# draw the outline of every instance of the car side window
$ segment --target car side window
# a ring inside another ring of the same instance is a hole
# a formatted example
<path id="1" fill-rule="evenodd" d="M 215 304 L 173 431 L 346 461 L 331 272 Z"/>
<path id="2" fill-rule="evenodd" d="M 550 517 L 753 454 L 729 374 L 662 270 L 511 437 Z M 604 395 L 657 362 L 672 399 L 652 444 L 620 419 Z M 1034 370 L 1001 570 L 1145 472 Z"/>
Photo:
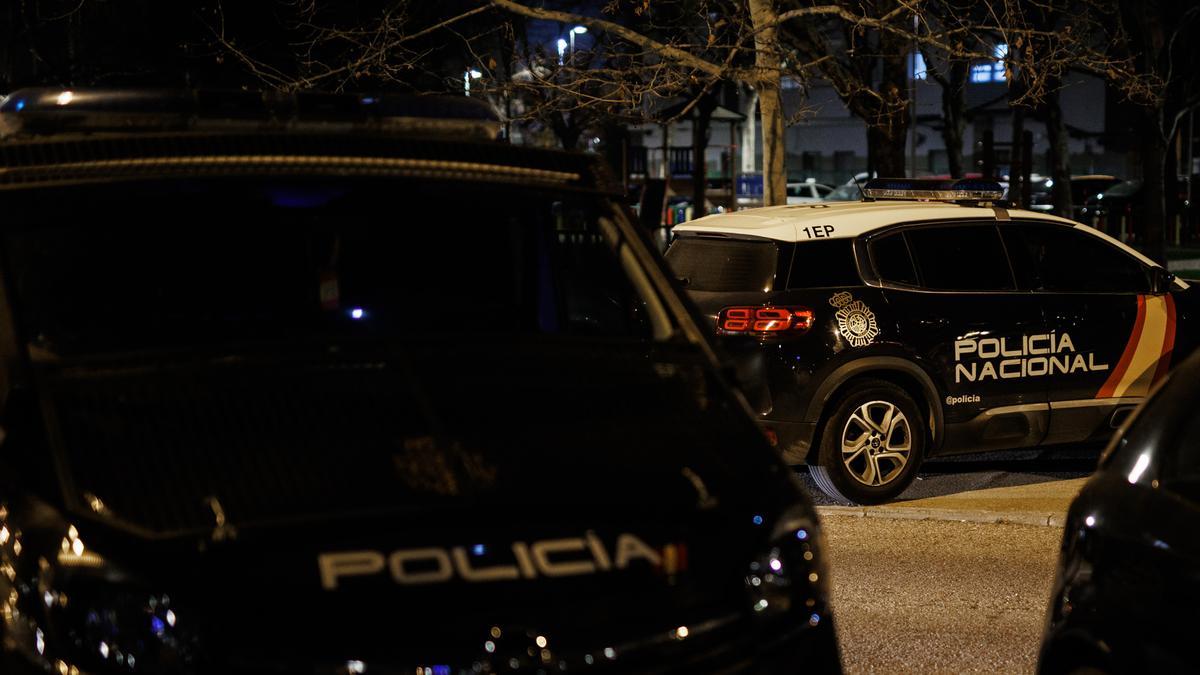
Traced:
<path id="1" fill-rule="evenodd" d="M 923 287 L 935 290 L 978 291 L 992 291 L 1013 290 L 1015 286 L 1010 266 L 995 225 L 957 225 L 915 228 L 905 233 Z"/>
<path id="2" fill-rule="evenodd" d="M 823 241 L 808 241 L 797 244 L 788 282 L 788 288 L 793 289 L 856 286 L 862 284 L 850 239 L 832 239 Z"/>
<path id="3" fill-rule="evenodd" d="M 903 232 L 898 232 L 874 239 L 870 244 L 869 248 L 872 264 L 879 279 L 884 282 L 912 286 L 916 286 L 918 281 L 914 265 Z"/>
<path id="4" fill-rule="evenodd" d="M 1151 290 L 1150 274 L 1146 266 L 1122 250 L 1098 237 L 1069 226 L 1025 224 L 1015 224 L 1002 227 L 1005 244 L 1010 254 L 1021 288 L 1025 289 L 1058 292 L 1125 293 L 1145 293 Z"/>

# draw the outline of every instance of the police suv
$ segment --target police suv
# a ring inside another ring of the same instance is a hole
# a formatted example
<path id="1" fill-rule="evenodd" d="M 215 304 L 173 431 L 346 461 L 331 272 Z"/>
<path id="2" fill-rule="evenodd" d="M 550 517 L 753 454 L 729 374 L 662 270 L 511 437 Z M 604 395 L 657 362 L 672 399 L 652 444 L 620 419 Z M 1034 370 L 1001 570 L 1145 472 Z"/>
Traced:
<path id="1" fill-rule="evenodd" d="M 772 207 L 706 217 L 675 227 L 676 238 L 665 257 L 718 335 L 756 337 L 768 359 L 769 394 L 759 422 L 792 462 L 807 462 L 818 485 L 834 498 L 861 503 L 880 503 L 898 496 L 914 478 L 921 461 L 930 456 L 1105 440 L 1164 373 L 1196 345 L 1192 321 L 1196 303 L 1190 286 L 1138 252 L 1091 228 L 1052 215 L 1006 208 L 999 185 L 985 181 L 877 180 L 867 183 L 862 202 Z"/>

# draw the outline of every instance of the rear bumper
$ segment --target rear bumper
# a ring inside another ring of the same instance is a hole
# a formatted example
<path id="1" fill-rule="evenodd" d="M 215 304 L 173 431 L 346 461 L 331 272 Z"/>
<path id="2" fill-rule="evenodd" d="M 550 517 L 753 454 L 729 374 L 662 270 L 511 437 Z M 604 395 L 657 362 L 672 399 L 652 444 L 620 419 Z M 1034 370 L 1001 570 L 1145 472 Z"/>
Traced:
<path id="1" fill-rule="evenodd" d="M 804 464 L 809 451 L 814 441 L 816 426 L 816 422 L 802 422 L 778 421 L 767 418 L 758 420 L 759 427 L 772 443 L 774 447 L 781 452 L 785 461 L 790 464 Z"/>

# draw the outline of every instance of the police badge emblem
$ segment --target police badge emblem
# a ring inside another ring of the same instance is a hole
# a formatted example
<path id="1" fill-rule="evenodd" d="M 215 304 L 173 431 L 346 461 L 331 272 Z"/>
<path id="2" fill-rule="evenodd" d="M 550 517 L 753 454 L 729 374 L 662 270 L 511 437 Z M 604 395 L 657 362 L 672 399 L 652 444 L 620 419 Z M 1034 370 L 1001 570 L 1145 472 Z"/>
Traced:
<path id="1" fill-rule="evenodd" d="M 853 347 L 862 347 L 871 344 L 880 333 L 874 313 L 860 300 L 854 300 L 852 294 L 848 292 L 840 292 L 835 294 L 830 298 L 829 303 L 838 309 L 835 315 L 842 334 Z"/>

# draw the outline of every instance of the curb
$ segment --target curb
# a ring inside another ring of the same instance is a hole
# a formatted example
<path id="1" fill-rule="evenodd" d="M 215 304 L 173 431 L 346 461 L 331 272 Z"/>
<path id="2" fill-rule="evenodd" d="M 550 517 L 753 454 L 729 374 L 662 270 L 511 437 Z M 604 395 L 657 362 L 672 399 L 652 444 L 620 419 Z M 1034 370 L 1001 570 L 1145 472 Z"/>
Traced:
<path id="1" fill-rule="evenodd" d="M 918 507 L 899 507 L 827 506 L 817 506 L 816 511 L 822 519 L 829 516 L 844 517 L 859 517 L 906 520 L 929 520 L 991 524 L 1013 524 L 1048 527 L 1064 527 L 1065 513 L 1012 512 Z"/>

